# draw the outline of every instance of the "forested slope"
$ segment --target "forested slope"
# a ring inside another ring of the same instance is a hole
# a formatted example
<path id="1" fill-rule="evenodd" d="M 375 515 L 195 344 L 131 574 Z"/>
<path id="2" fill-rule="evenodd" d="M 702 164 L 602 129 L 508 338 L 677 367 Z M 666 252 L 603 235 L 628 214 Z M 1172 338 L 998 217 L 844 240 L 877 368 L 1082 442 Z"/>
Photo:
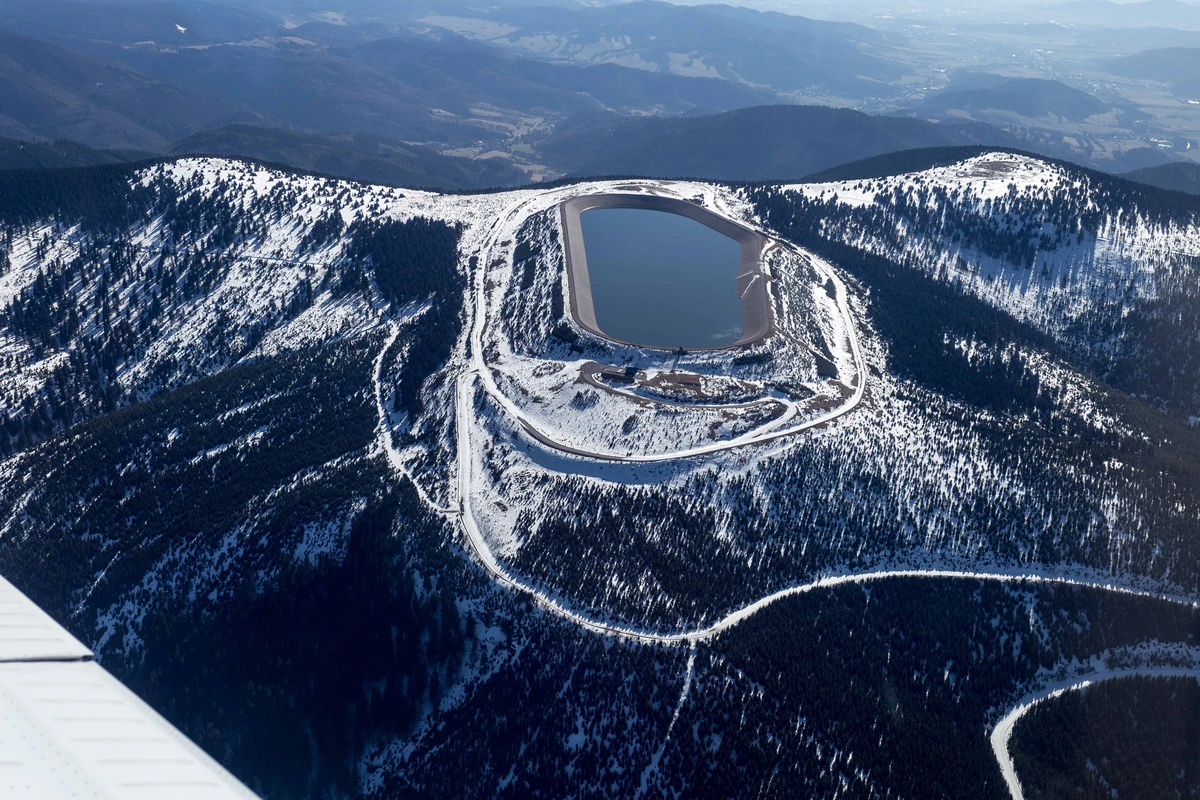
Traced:
<path id="1" fill-rule="evenodd" d="M 1132 171 L 1124 174 L 1125 178 L 1167 190 L 1185 192 L 1191 194 L 1200 194 L 1200 165 L 1189 162 L 1178 162 L 1169 164 Z"/>
<path id="2" fill-rule="evenodd" d="M 757 200 L 778 196 L 766 188 L 743 193 L 774 231 L 797 242 L 847 275 L 867 369 L 867 394 L 862 408 L 778 448 L 661 465 L 623 464 L 574 472 L 505 433 L 506 421 L 490 403 L 477 399 L 478 435 L 488 441 L 477 476 L 490 496 L 480 508 L 497 519 L 495 539 L 513 570 L 598 616 L 659 630 L 699 627 L 761 597 L 828 573 L 855 573 L 897 567 L 1036 572 L 1124 582 L 1159 581 L 1169 591 L 1194 592 L 1194 518 L 1200 503 L 1200 439 L 1193 427 L 1094 379 L 1052 334 L 910 265 L 812 234 Z M 533 257 L 537 275 L 555 269 L 555 251 L 525 240 L 521 230 L 513 247 L 523 257 L 508 275 L 513 313 L 527 318 L 526 303 L 539 303 L 535 317 L 553 324 L 555 295 L 539 282 L 521 290 Z M 784 289 L 805 262 L 773 266 L 774 287 L 777 315 L 802 307 L 798 289 Z M 546 341 L 547 361 L 570 357 L 545 327 L 520 326 L 523 343 Z M 582 341 L 588 358 L 602 349 Z"/>
<path id="3" fill-rule="evenodd" d="M 1069 692 L 1038 705 L 1017 724 L 1013 744 L 1014 757 L 1028 797 L 1110 798 L 1114 796 L 1170 797 L 1195 797 L 1200 790 L 1196 721 L 1200 712 L 1200 692 L 1195 678 L 1129 678 L 1106 681 L 1081 691 Z"/>
<path id="4" fill-rule="evenodd" d="M 12 171 L 0 177 L 0 263 L 6 267 L 0 277 L 0 388 L 7 400 L 0 454 L 30 445 L 64 426 L 216 372 L 241 361 L 310 346 L 379 324 L 381 301 L 401 306 L 422 299 L 449 280 L 448 296 L 456 297 L 457 233 L 452 225 L 421 220 L 357 220 L 348 225 L 333 203 L 363 189 L 312 177 L 300 188 L 280 179 L 253 195 L 237 191 L 217 177 L 207 186 L 199 174 L 162 165 L 138 173 L 120 166 L 57 172 Z M 371 266 L 378 268 L 382 295 L 371 295 Z M 396 271 L 421 278 L 414 283 L 394 276 Z M 400 244 L 407 260 L 392 251 Z"/>
<path id="5" fill-rule="evenodd" d="M 193 134 L 171 143 L 167 151 L 173 155 L 204 155 L 242 157 L 333 175 L 344 179 L 389 185 L 457 190 L 521 185 L 529 182 L 525 174 L 505 159 L 472 159 L 444 156 L 433 150 L 370 134 L 342 134 L 322 135 L 246 125 L 231 125 Z"/>
<path id="6" fill-rule="evenodd" d="M 365 742 L 383 732 L 405 735 L 464 673 L 477 623 L 447 592 L 431 594 L 424 578 L 435 562 L 412 564 L 415 536 L 440 531 L 410 486 L 397 486 L 377 446 L 377 367 L 389 338 L 382 316 L 392 307 L 426 323 L 423 337 L 407 335 L 391 348 L 384 400 L 395 408 L 419 410 L 422 383 L 445 362 L 462 322 L 457 225 L 418 217 L 345 220 L 337 209 L 362 188 L 238 167 L 223 164 L 264 192 L 245 194 L 214 173 L 164 166 L 6 173 L 0 185 L 5 267 L 0 273 L 4 461 L 0 463 L 0 570 L 96 651 L 98 659 L 265 797 L 299 797 L 354 789 Z"/>
<path id="7" fill-rule="evenodd" d="M 797 397 L 823 387 L 842 399 L 862 380 L 863 403 L 834 420 L 771 444 L 658 464 L 598 463 L 545 448 L 480 390 L 470 416 L 454 412 L 477 314 L 485 313 L 484 358 L 509 347 L 561 376 L 590 359 L 624 356 L 572 324 L 555 208 L 562 196 L 631 186 L 620 181 L 469 196 L 361 185 L 218 158 L 7 175 L 0 179 L 0 399 L 0 570 L 96 651 L 98 659 L 267 798 L 467 796 L 1005 796 L 987 735 L 1008 708 L 1043 685 L 1125 665 L 1200 665 L 1194 606 L 1111 590 L 1197 596 L 1200 435 L 1187 421 L 1189 361 L 1180 355 L 1173 384 L 1152 370 L 1172 353 L 1137 325 L 1156 318 L 1163 340 L 1187 334 L 1192 207 L 1158 194 L 1118 194 L 1124 185 L 1013 156 L 900 179 L 807 187 L 652 184 L 800 245 L 771 254 L 767 271 L 780 328 L 837 369 L 778 369 L 782 340 L 733 354 L 637 354 L 696 369 L 721 362 L 745 377 L 777 375 Z M 692 631 L 772 592 L 812 584 L 687 647 L 642 644 L 583 629 L 559 610 L 660 632 Z M 556 607 L 493 581 L 474 556 L 459 520 L 472 502 L 506 568 Z M 925 573 L 835 586 L 816 579 L 900 569 Z M 835 299 L 842 281 L 850 324 L 826 325 L 816 310 Z M 999 579 L 1014 574 L 1074 579 L 1090 586 Z M 1125 326 L 1093 340 L 1088 315 Z M 1121 364 L 1143 370 L 1146 382 L 1119 382 Z M 1076 763 L 1034 769 L 1073 775 Z M 650 423 L 619 435 L 653 437 Z M 481 310 L 480 293 L 505 301 Z"/>
<path id="8" fill-rule="evenodd" d="M 919 173 L 754 190 L 750 194 L 765 222 L 803 242 L 830 241 L 884 257 L 979 298 L 1045 333 L 1084 369 L 1117 388 L 1187 420 L 1200 410 L 1200 365 L 1190 344 L 1200 332 L 1200 318 L 1194 313 L 1199 247 L 1200 204 L 1192 198 L 1078 168 L 1013 154 L 993 153 Z"/>

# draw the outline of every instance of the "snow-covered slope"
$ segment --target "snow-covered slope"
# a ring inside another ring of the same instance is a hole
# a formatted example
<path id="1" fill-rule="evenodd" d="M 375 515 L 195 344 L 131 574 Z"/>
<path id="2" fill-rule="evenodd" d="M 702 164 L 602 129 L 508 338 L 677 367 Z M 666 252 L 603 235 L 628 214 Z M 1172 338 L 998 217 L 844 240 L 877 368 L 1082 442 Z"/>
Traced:
<path id="1" fill-rule="evenodd" d="M 1196 487 L 1182 477 L 1151 493 L 1145 488 L 1158 464 L 1153 454 L 1123 452 L 1131 443 L 1168 437 L 1035 338 L 994 338 L 985 329 L 945 331 L 939 347 L 963 375 L 940 389 L 895 372 L 899 354 L 860 275 L 848 291 L 835 289 L 837 261 L 772 245 L 766 254 L 777 333 L 754 350 L 681 356 L 613 346 L 575 327 L 564 309 L 565 279 L 554 207 L 580 191 L 653 191 L 693 200 L 746 223 L 756 211 L 774 225 L 771 202 L 793 201 L 818 218 L 817 233 L 894 257 L 963 288 L 1067 344 L 1082 342 L 1079 322 L 1159 295 L 1155 253 L 1189 254 L 1193 228 L 1152 208 L 1109 209 L 1116 195 L 1087 176 L 1018 156 L 994 154 L 926 173 L 838 187 L 807 186 L 739 193 L 698 183 L 604 182 L 549 190 L 454 196 L 348 184 L 224 160 L 184 160 L 143 170 L 131 179 L 131 222 L 118 234 L 54 217 L 10 227 L 7 329 L 6 391 L 27 418 L 68 421 L 36 410 L 76 406 L 75 419 L 256 360 L 362 338 L 386 323 L 400 334 L 380 364 L 376 403 L 387 412 L 380 446 L 436 507 L 469 503 L 497 552 L 516 573 L 600 615 L 657 626 L 699 623 L 815 573 L 898 563 L 1102 573 L 1189 591 L 1196 583 L 1188 536 L 1196 511 Z M 431 306 L 415 272 L 398 290 L 375 226 L 421 219 L 458 229 L 458 284 L 444 284 L 454 303 Z M 683 401 L 650 391 L 658 375 L 726 382 L 743 394 L 725 401 Z M 446 346 L 424 406 L 404 386 L 406 364 L 423 363 L 435 329 Z M 443 379 L 470 367 L 484 380 L 472 420 L 455 418 L 453 394 L 464 384 Z M 650 377 L 637 392 L 603 384 L 589 365 L 632 363 Z M 983 373 L 1012 396 L 1006 407 L 965 391 Z M 453 320 L 461 303 L 470 325 L 459 333 L 436 320 Z M 452 431 L 466 427 L 472 455 L 464 459 Z M 81 399 L 62 400 L 64 380 L 82 384 Z M 471 497 L 456 497 L 455 482 L 465 469 Z M 1114 350 L 1113 342 L 1085 340 L 1091 354 Z M 1017 257 L 1031 247 L 1038 265 L 1029 270 Z M 1081 437 L 1084 446 L 1062 451 L 1062 437 Z M 808 429 L 833 408 L 851 412 Z M 846 318 L 838 309 L 839 291 L 849 292 Z M 858 375 L 859 347 L 871 375 Z M 903 240 L 903 254 L 884 247 Z"/>
<path id="2" fill-rule="evenodd" d="M 1048 334 L 1087 368 L 1119 388 L 1186 417 L 1200 412 L 1200 365 L 1190 344 L 1200 333 L 1195 301 L 1200 277 L 1200 202 L 1082 169 L 1003 152 L 982 155 L 951 166 L 879 179 L 783 186 L 769 191 L 753 190 L 765 220 L 778 227 L 802 227 L 812 235 L 881 255 L 969 293 Z M 771 198 L 787 198 L 788 210 Z"/>
<path id="3" fill-rule="evenodd" d="M 673 795 L 742 776 L 770 792 L 891 796 L 914 788 L 890 771 L 912 753 L 910 733 L 864 733 L 853 720 L 880 719 L 925 696 L 938 726 L 964 708 L 981 734 L 941 789 L 952 796 L 992 766 L 983 730 L 1007 703 L 1091 664 L 1115 665 L 1112 648 L 1144 644 L 1141 631 L 1104 627 L 1151 608 L 1160 640 L 1194 645 L 1189 605 L 1199 589 L 1200 433 L 1094 378 L 1090 372 L 1179 412 L 1187 406 L 1190 361 L 1177 361 L 1176 384 L 1140 384 L 1191 318 L 1175 314 L 1196 263 L 1196 228 L 1189 209 L 1129 201 L 1097 176 L 1016 156 L 994 155 L 925 173 L 851 184 L 737 189 L 695 182 L 611 181 L 480 195 L 444 195 L 331 181 L 223 159 L 186 159 L 126 174 L 103 215 L 59 195 L 0 211 L 6 269 L 0 276 L 0 445 L 0 569 L 233 769 L 281 796 L 430 793 Z M 604 191 L 651 192 L 689 200 L 767 234 L 763 256 L 774 334 L 746 349 L 679 354 L 613 344 L 572 323 L 555 207 L 569 196 Z M 806 694 L 791 668 L 836 674 L 820 639 L 858 634 L 871 691 Z M 631 365 L 642 375 L 632 384 L 604 381 L 602 367 Z M 972 672 L 980 651 L 1006 657 L 1001 675 Z M 1017 575 L 1073 581 L 1068 587 L 1014 582 Z M 825 577 L 892 573 L 862 586 Z M 782 746 L 796 757 L 770 790 Z M 896 613 L 870 612 L 875 595 L 894 598 Z M 260 759 L 250 744 L 265 736 L 276 750 Z M 984 795 L 1003 789 L 998 772 L 982 781 Z M 945 620 L 920 627 L 932 603 Z M 644 642 L 611 642 L 615 628 Z"/>

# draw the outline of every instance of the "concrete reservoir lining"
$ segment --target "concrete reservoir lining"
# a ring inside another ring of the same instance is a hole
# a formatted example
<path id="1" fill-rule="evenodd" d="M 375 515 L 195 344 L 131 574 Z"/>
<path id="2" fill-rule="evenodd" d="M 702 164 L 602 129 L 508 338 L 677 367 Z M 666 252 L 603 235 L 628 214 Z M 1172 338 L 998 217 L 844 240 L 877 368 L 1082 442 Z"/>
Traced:
<path id="1" fill-rule="evenodd" d="M 761 268 L 762 237 L 757 233 L 695 204 L 673 198 L 636 194 L 595 194 L 573 198 L 560 204 L 560 211 L 569 280 L 572 316 L 577 324 L 596 335 L 625 344 L 660 349 L 674 349 L 655 345 L 618 339 L 604 332 L 598 324 L 592 297 L 585 242 L 580 221 L 581 212 L 593 209 L 622 208 L 656 210 L 684 216 L 734 240 L 740 246 L 741 260 L 737 276 L 737 293 L 742 305 L 742 335 L 737 341 L 718 347 L 690 348 L 695 349 L 726 349 L 753 343 L 765 337 L 771 330 L 770 305 Z"/>

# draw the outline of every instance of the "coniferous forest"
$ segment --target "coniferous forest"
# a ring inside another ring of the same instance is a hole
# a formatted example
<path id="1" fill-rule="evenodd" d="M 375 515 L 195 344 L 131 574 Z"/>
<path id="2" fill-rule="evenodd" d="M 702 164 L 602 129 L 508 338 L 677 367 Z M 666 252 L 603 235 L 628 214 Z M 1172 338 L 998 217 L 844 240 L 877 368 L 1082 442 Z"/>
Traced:
<path id="1" fill-rule="evenodd" d="M 1017 768 L 1030 797 L 1108 798 L 1113 797 L 1196 797 L 1200 792 L 1200 744 L 1197 740 L 1196 720 L 1200 710 L 1200 695 L 1195 678 L 1130 677 L 1106 681 L 1081 691 L 1067 693 L 1036 706 L 1014 731 L 1013 750 Z"/>

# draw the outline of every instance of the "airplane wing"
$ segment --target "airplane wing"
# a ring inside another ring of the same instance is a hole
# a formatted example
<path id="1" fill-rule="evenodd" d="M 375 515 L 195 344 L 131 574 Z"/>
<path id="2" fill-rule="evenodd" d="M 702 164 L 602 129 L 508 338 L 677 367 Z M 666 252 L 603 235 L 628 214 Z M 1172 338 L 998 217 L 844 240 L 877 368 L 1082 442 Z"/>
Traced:
<path id="1" fill-rule="evenodd" d="M 116 800 L 251 800 L 257 796 L 94 661 L 89 650 L 6 580 L 0 577 L 0 798 L 19 800 L 55 800 L 73 798 Z"/>

